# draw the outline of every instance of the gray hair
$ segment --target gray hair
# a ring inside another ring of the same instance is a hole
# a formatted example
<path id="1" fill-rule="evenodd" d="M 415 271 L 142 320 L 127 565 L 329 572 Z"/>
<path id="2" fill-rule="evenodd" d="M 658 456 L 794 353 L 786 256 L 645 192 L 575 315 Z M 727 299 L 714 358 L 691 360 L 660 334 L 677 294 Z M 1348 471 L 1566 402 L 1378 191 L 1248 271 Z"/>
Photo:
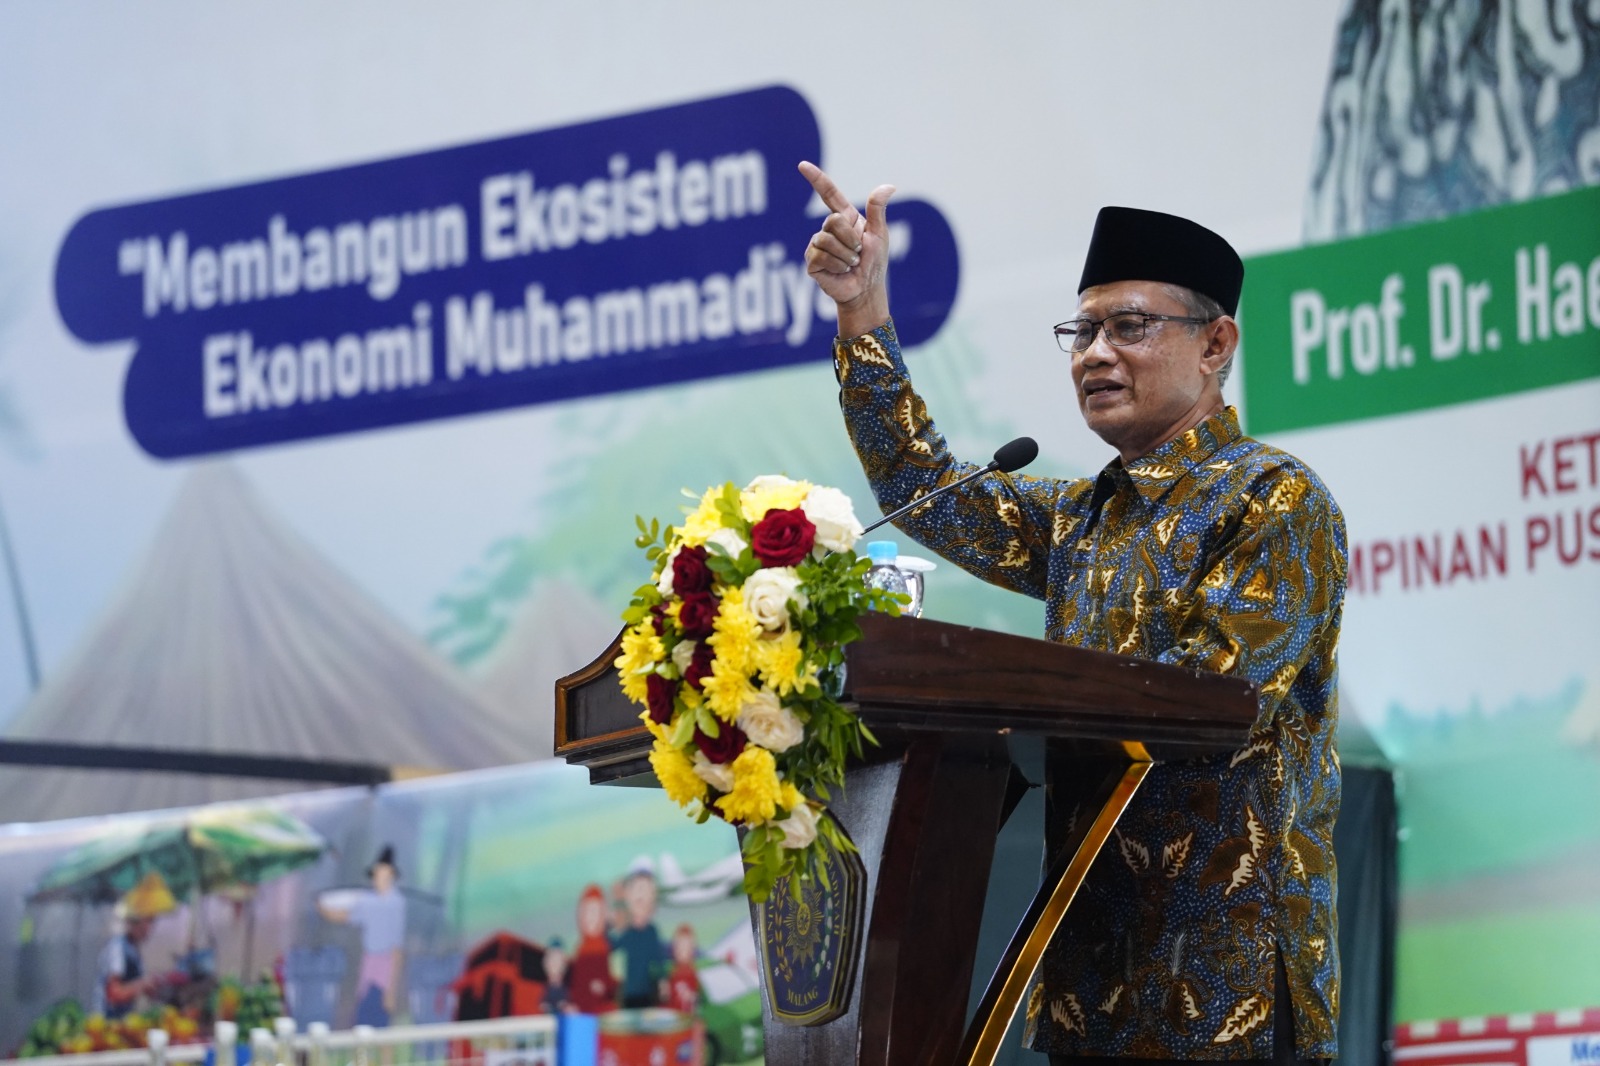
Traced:
<path id="1" fill-rule="evenodd" d="M 1225 309 L 1214 299 L 1202 293 L 1180 286 L 1168 284 L 1161 286 L 1165 293 L 1183 305 L 1187 316 L 1204 319 L 1208 322 L 1226 315 Z M 1226 383 L 1232 369 L 1233 359 L 1230 355 L 1229 361 L 1218 371 L 1219 388 Z M 1188 326 L 1191 336 L 1195 335 L 1201 327 L 1193 323 Z"/>

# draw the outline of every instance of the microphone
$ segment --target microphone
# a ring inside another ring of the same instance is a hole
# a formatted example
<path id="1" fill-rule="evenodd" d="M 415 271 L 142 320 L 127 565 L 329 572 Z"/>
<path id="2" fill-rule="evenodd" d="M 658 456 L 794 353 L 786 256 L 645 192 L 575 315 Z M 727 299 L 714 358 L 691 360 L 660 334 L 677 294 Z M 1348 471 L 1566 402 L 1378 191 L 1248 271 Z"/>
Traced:
<path id="1" fill-rule="evenodd" d="M 993 458 L 986 471 L 998 470 L 1003 473 L 1011 473 L 1029 464 L 1038 456 L 1039 447 L 1033 438 L 1024 436 L 1015 439 L 1003 445 L 994 453 Z"/>
<path id="2" fill-rule="evenodd" d="M 996 450 L 990 463 L 953 482 L 940 487 L 884 516 L 863 530 L 863 535 L 927 503 L 935 497 L 991 472 L 1011 473 L 1029 464 L 1038 456 L 1038 446 L 1034 438 L 1023 436 L 1010 441 Z"/>

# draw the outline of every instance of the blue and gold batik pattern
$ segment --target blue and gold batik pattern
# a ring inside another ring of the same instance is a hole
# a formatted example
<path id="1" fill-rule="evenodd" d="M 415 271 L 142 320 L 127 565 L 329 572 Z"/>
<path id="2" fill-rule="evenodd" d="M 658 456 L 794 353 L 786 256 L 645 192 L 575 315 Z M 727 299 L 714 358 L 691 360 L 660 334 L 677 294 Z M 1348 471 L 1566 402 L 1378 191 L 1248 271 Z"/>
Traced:
<path id="1" fill-rule="evenodd" d="M 1246 746 L 1231 754 L 1154 766 L 1082 887 L 1046 957 L 1028 1005 L 1028 1040 L 1033 1049 L 1061 1054 L 1191 1059 L 1271 1058 L 1273 1048 L 1274 965 L 1282 954 L 1300 1058 L 1335 1056 L 1338 982 L 1332 834 L 1338 806 L 1336 651 L 1347 574 L 1344 519 L 1323 483 L 1295 457 L 1242 435 L 1231 407 L 1128 466 L 1116 459 L 1095 478 L 1069 479 L 991 474 L 909 513 L 898 525 L 918 542 L 985 580 L 1046 601 L 1046 635 L 1055 641 L 1248 678 L 1260 688 L 1260 712 Z M 975 469 L 954 459 L 909 380 L 892 324 L 834 346 L 846 426 L 880 505 L 885 513 Z"/>

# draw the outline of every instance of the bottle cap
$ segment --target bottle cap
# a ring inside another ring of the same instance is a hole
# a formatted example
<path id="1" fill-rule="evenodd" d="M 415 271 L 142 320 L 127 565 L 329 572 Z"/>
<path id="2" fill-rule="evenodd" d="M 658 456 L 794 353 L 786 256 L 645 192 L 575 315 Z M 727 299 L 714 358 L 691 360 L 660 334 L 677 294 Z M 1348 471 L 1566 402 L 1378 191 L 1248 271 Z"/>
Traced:
<path id="1" fill-rule="evenodd" d="M 867 543 L 867 553 L 869 558 L 874 564 L 895 565 L 898 558 L 898 547 L 895 541 L 880 540 Z"/>

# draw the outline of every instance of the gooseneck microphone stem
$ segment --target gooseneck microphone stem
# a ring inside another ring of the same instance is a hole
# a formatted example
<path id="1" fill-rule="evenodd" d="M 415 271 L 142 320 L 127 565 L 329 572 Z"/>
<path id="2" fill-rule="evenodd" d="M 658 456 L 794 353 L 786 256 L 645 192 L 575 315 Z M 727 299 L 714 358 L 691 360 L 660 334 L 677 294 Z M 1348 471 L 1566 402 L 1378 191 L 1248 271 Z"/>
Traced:
<path id="1" fill-rule="evenodd" d="M 1028 464 L 1037 456 L 1038 446 L 1032 438 L 1020 437 L 999 448 L 990 463 L 928 493 L 891 512 L 863 529 L 862 536 L 929 502 L 940 494 L 953 490 L 982 476 L 996 471 L 1010 473 Z"/>
<path id="2" fill-rule="evenodd" d="M 992 462 L 986 466 L 976 470 L 957 480 L 941 487 L 900 507 L 864 528 L 862 536 L 927 503 L 942 493 L 953 490 L 999 468 L 997 463 Z"/>

